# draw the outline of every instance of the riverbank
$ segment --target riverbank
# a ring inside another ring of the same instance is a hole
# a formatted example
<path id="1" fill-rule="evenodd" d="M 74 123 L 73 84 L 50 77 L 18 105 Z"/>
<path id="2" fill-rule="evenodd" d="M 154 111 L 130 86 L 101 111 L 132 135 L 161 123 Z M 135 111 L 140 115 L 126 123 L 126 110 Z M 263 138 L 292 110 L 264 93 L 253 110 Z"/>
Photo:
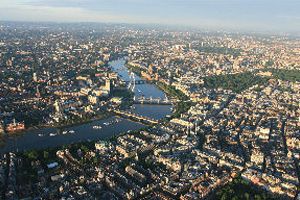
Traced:
<path id="1" fill-rule="evenodd" d="M 116 138 L 120 135 L 127 134 L 133 131 L 138 131 L 143 128 L 145 128 L 145 125 L 126 119 L 123 119 L 117 123 L 110 123 L 116 120 L 114 115 L 110 114 L 104 114 L 103 116 L 70 123 L 62 124 L 57 124 L 49 126 L 43 126 L 33 127 L 20 134 L 18 133 L 16 137 L 7 137 L 4 145 L 0 149 L 0 154 L 11 152 L 23 152 L 34 149 L 35 150 L 41 150 L 52 148 L 63 148 L 69 145 L 90 141 L 94 143 L 99 140 L 107 140 Z M 144 116 L 155 119 L 161 119 L 171 114 L 170 106 L 154 105 L 134 105 L 132 112 Z M 159 90 L 156 85 L 147 83 L 140 85 L 136 85 L 136 95 L 144 95 L 145 97 L 164 98 L 165 94 L 163 91 Z M 110 63 L 111 69 L 117 73 L 126 81 L 128 81 L 130 77 L 127 68 L 124 67 L 125 61 L 123 58 Z M 128 108 L 133 103 L 129 101 L 133 97 L 133 93 L 129 92 L 125 88 L 121 88 L 122 90 L 113 95 L 119 97 L 121 96 L 124 101 L 121 107 Z M 58 129 L 63 129 L 68 132 L 72 130 L 73 134 L 60 134 L 61 130 Z M 99 129 L 93 129 L 94 126 L 102 127 Z"/>
<path id="2" fill-rule="evenodd" d="M 95 141 L 83 141 L 85 142 L 80 142 L 72 143 L 60 146 L 42 149 L 36 150 L 37 149 L 20 152 L 15 153 L 20 157 L 21 157 L 26 161 L 34 161 L 38 159 L 42 162 L 42 166 L 43 164 L 46 169 L 46 165 L 57 160 L 56 152 L 59 150 L 64 149 L 69 149 L 69 150 L 72 154 L 76 155 L 78 151 L 76 150 L 80 149 L 85 153 L 87 153 L 90 149 L 94 149 L 95 147 Z M 110 138 L 102 139 L 99 141 L 106 142 L 116 142 L 117 138 L 121 136 L 129 134 L 132 135 L 137 134 L 142 130 L 146 130 L 150 127 L 144 127 L 134 131 L 124 132 L 118 135 L 114 135 Z M 29 165 L 32 162 L 28 162 L 28 167 Z"/>
<path id="3" fill-rule="evenodd" d="M 112 116 L 113 116 L 113 114 L 109 112 L 105 112 L 102 114 L 100 114 L 91 118 L 78 118 L 78 120 L 73 121 L 70 123 L 61 123 L 55 124 L 52 126 L 44 127 L 47 128 L 59 128 L 57 129 L 69 128 L 71 127 L 80 125 L 90 123 L 94 121 L 99 120 L 106 119 Z"/>
<path id="4" fill-rule="evenodd" d="M 141 68 L 128 63 L 125 64 L 129 70 L 139 76 L 141 76 L 143 71 Z"/>
<path id="5" fill-rule="evenodd" d="M 170 85 L 166 85 L 166 84 L 161 82 L 157 82 L 157 84 L 158 88 L 165 92 L 169 97 L 172 97 L 177 99 L 178 101 L 179 102 L 175 103 L 175 107 L 171 116 L 170 119 L 175 118 L 179 118 L 181 115 L 182 114 L 187 112 L 193 104 L 190 100 L 188 96 L 185 95 L 185 94 L 178 90 L 174 87 Z"/>
<path id="6" fill-rule="evenodd" d="M 178 100 L 175 104 L 174 106 L 173 112 L 170 118 L 169 119 L 175 118 L 179 118 L 181 115 L 182 114 L 187 112 L 193 104 L 190 100 L 190 98 L 184 94 L 184 93 L 177 89 L 173 86 L 170 85 L 166 85 L 165 83 L 158 81 L 157 83 L 156 81 L 156 86 L 165 93 L 166 93 L 169 98 L 174 98 Z M 134 73 L 140 76 L 142 72 L 145 72 L 145 70 L 137 66 L 127 63 L 126 64 L 127 68 Z"/>
<path id="7" fill-rule="evenodd" d="M 69 123 L 63 123 L 65 122 L 50 124 L 51 125 L 44 124 L 26 128 L 25 130 L 14 132 L 9 133 L 5 133 L 1 136 L 3 137 L 0 136 L 0 147 L 1 145 L 1 138 L 5 140 L 5 137 L 16 137 L 20 136 L 25 133 L 29 131 L 31 131 L 46 128 L 55 128 L 60 129 L 69 128 L 75 126 L 76 126 L 93 122 L 93 121 L 105 119 L 110 117 L 114 115 L 109 112 L 106 112 L 102 114 L 95 116 L 91 118 L 82 119 L 82 118 L 71 122 Z"/>
<path id="8" fill-rule="evenodd" d="M 42 124 L 34 126 L 27 127 L 25 130 L 7 133 L 5 133 L 2 135 L 0 135 L 0 147 L 5 144 L 5 139 L 8 137 L 17 137 L 29 131 L 31 131 L 46 128 L 53 128 L 62 129 L 80 125 L 90 123 L 97 120 L 102 120 L 113 116 L 115 115 L 110 112 L 108 112 L 103 110 L 102 113 L 99 113 L 94 116 L 85 116 L 82 118 L 78 117 L 70 120 L 62 121 L 58 123 L 48 124 Z M 120 106 L 120 107 L 124 109 L 125 108 L 126 109 L 130 107 L 133 103 L 133 98 L 134 94 L 131 92 L 127 90 L 118 90 L 112 92 L 112 97 L 110 98 L 120 97 L 127 100 L 125 102 L 124 100 Z"/>

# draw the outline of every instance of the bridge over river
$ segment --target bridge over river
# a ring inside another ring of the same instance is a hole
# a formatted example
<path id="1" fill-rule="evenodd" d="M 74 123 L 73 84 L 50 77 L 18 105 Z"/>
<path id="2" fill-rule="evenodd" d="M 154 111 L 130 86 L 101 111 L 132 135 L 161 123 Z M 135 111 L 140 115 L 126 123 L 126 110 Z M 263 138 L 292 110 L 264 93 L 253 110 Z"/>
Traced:
<path id="1" fill-rule="evenodd" d="M 149 98 L 142 96 L 143 97 L 138 97 L 134 96 L 134 100 L 133 98 L 135 104 L 148 104 L 165 105 L 172 105 L 173 102 L 167 98 L 161 99 L 163 98 L 157 97 L 159 98 L 155 98 L 149 97 Z"/>
<path id="2" fill-rule="evenodd" d="M 112 109 L 107 110 L 110 112 L 114 112 L 114 113 L 123 117 L 131 119 L 147 124 L 152 124 L 154 125 L 159 123 L 159 120 L 154 119 L 144 116 L 138 115 L 138 114 L 127 111 L 118 110 Z"/>
<path id="3" fill-rule="evenodd" d="M 154 81 L 144 80 L 136 80 L 132 81 L 123 81 L 127 84 L 135 82 L 134 83 L 135 85 L 150 84 L 154 83 Z"/>

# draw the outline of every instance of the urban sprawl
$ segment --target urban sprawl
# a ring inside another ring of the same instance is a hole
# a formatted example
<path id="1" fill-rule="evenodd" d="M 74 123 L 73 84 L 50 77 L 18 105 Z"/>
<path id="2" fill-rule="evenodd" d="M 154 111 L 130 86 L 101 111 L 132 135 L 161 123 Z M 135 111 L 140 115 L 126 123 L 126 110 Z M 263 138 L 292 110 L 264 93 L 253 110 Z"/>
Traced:
<path id="1" fill-rule="evenodd" d="M 299 191 L 300 171 L 300 39 L 292 36 L 276 36 L 222 32 L 209 32 L 198 30 L 181 30 L 171 27 L 158 27 L 115 24 L 65 24 L 11 23 L 0 23 L 0 143 L 4 146 L 7 139 L 41 127 L 58 127 L 81 123 L 114 115 L 148 125 L 139 131 L 131 131 L 106 140 L 81 142 L 60 147 L 18 152 L 4 152 L 0 159 L 0 199 L 179 199 L 183 200 L 196 199 L 231 199 L 235 194 L 240 199 L 300 199 Z M 127 68 L 148 83 L 154 84 L 168 95 L 168 103 L 172 104 L 172 114 L 162 119 L 158 120 L 132 115 L 128 110 L 137 100 L 128 86 L 136 83 L 126 82 L 110 66 L 109 62 L 125 58 Z M 249 188 L 237 192 L 227 187 L 238 183 L 241 188 Z"/>

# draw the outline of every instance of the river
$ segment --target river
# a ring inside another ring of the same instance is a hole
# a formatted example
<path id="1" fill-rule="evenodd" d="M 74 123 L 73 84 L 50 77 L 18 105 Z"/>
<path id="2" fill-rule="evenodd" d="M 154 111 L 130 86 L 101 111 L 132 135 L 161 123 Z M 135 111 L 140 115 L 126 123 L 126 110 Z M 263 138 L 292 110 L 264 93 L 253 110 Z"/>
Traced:
<path id="1" fill-rule="evenodd" d="M 5 145 L 0 148 L 0 153 L 20 151 L 35 149 L 45 149 L 45 148 L 61 146 L 67 144 L 76 143 L 90 140 L 93 141 L 110 138 L 111 137 L 132 130 L 137 130 L 145 127 L 141 123 L 137 123 L 129 120 L 113 116 L 107 119 L 99 120 L 80 125 L 77 125 L 63 129 L 53 128 L 43 128 L 35 130 L 26 131 L 19 136 L 10 137 L 6 139 Z M 171 113 L 171 106 L 167 105 L 134 105 L 134 109 L 132 111 L 141 115 L 156 119 L 160 119 Z M 144 84 L 142 85 L 136 85 L 135 90 L 135 95 L 138 96 L 144 95 L 146 97 L 151 97 L 155 98 L 159 97 L 164 99 L 165 93 L 152 84 Z M 126 81 L 130 80 L 130 76 L 128 70 L 124 65 L 126 60 L 121 59 L 110 62 L 111 69 L 118 73 L 122 79 Z M 119 122 L 108 125 L 104 123 L 116 121 L 117 118 Z M 62 132 L 72 130 L 75 132 L 73 133 L 62 134 Z M 93 126 L 101 126 L 101 129 L 93 129 Z M 54 136 L 50 136 L 50 133 L 61 133 Z M 140 77 L 136 76 L 136 80 L 142 79 Z"/>

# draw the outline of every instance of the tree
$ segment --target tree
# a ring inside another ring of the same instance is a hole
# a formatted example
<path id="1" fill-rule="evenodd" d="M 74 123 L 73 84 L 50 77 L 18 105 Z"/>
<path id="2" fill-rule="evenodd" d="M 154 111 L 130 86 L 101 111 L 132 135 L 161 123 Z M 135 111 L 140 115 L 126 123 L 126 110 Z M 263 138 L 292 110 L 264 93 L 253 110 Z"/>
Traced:
<path id="1" fill-rule="evenodd" d="M 262 197 L 260 195 L 256 194 L 254 197 L 255 200 L 262 200 Z"/>
<path id="2" fill-rule="evenodd" d="M 250 197 L 249 193 L 245 193 L 244 195 L 246 200 L 249 200 L 250 198 Z"/>
<path id="3" fill-rule="evenodd" d="M 85 153 L 86 153 L 90 150 L 86 147 L 88 146 L 82 145 L 81 146 L 81 150 Z"/>
<path id="4" fill-rule="evenodd" d="M 36 160 L 38 157 L 38 153 L 36 151 L 32 150 L 33 151 L 29 151 L 24 154 L 28 157 L 28 158 L 32 160 Z"/>
<path id="5" fill-rule="evenodd" d="M 43 155 L 44 159 L 48 159 L 49 157 L 49 152 L 45 151 L 44 150 Z"/>
<path id="6" fill-rule="evenodd" d="M 227 194 L 225 193 L 223 193 L 221 197 L 221 200 L 227 200 L 228 198 L 227 199 Z"/>

